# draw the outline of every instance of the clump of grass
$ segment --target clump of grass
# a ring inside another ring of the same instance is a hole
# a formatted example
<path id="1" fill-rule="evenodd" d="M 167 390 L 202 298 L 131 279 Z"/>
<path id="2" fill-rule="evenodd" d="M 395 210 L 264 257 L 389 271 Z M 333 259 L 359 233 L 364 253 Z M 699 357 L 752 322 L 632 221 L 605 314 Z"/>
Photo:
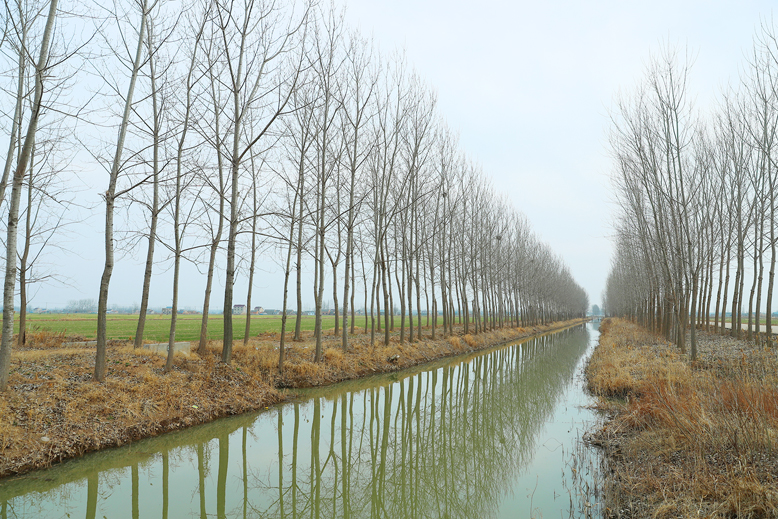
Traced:
<path id="1" fill-rule="evenodd" d="M 343 363 L 345 354 L 342 349 L 338 348 L 327 348 L 324 352 L 324 358 L 325 362 L 331 364 L 338 365 Z"/>
<path id="2" fill-rule="evenodd" d="M 32 348 L 48 348 L 61 347 L 65 340 L 66 336 L 64 331 L 34 330 L 28 330 L 26 336 L 26 342 L 25 346 Z"/>
<path id="3" fill-rule="evenodd" d="M 612 473 L 606 495 L 611 496 L 610 508 L 616 510 L 641 508 L 652 517 L 778 517 L 778 388 L 773 378 L 754 377 L 751 369 L 737 370 L 742 359 L 732 358 L 724 370 L 718 369 L 721 363 L 692 365 L 677 349 L 627 321 L 611 320 L 602 325 L 600 342 L 587 367 L 588 387 L 597 395 L 622 399 L 603 403 L 613 416 L 594 437 L 595 443 L 604 446 Z M 778 360 L 772 360 L 772 368 L 778 371 Z"/>

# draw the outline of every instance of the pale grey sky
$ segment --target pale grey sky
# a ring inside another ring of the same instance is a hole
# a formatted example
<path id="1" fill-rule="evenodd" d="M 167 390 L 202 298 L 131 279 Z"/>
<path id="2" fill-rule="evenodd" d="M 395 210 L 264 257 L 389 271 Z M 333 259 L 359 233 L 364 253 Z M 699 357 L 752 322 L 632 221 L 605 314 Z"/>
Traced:
<path id="1" fill-rule="evenodd" d="M 632 91 L 641 79 L 646 61 L 668 43 L 685 49 L 694 57 L 690 89 L 700 110 L 711 105 L 727 82 L 736 82 L 760 20 L 771 18 L 772 1 L 560 1 L 542 2 L 486 0 L 475 2 L 436 0 L 395 0 L 391 2 L 349 0 L 347 18 L 386 50 L 397 47 L 404 48 L 409 61 L 438 93 L 439 108 L 451 127 L 460 131 L 462 149 L 483 166 L 499 191 L 504 191 L 515 206 L 527 215 L 533 228 L 567 263 L 593 303 L 600 303 L 613 247 L 608 238 L 611 233 L 610 161 L 607 148 L 608 112 L 618 91 Z"/>
<path id="2" fill-rule="evenodd" d="M 346 20 L 372 37 L 385 54 L 404 48 L 408 62 L 438 95 L 439 110 L 451 128 L 459 132 L 461 149 L 477 162 L 491 178 L 495 187 L 528 217 L 535 232 L 562 256 L 594 304 L 600 302 L 612 249 L 608 236 L 611 232 L 610 162 L 607 149 L 608 111 L 618 91 L 633 91 L 652 52 L 669 43 L 687 49 L 694 57 L 690 88 L 701 110 L 711 105 L 725 84 L 736 82 L 760 19 L 771 17 L 772 1 L 612 1 L 562 2 L 427 0 L 349 0 Z M 39 288 L 31 306 L 63 306 L 71 299 L 96 298 L 103 258 L 101 230 L 104 208 L 99 197 L 107 185 L 88 186 L 87 202 L 98 206 L 89 226 L 82 227 L 77 247 L 82 257 L 74 261 L 64 259 L 60 269 L 70 279 L 71 286 Z M 123 305 L 140 301 L 145 243 L 134 254 L 118 259 L 108 301 Z M 282 296 L 280 278 L 274 265 L 266 263 L 255 284 L 254 304 L 280 308 Z M 181 306 L 200 308 L 204 278 L 190 265 L 184 266 Z M 151 306 L 170 305 L 170 274 L 167 265 L 161 265 L 152 287 Z M 236 303 L 245 298 L 245 279 L 237 280 Z M 211 307 L 221 307 L 218 287 Z"/>

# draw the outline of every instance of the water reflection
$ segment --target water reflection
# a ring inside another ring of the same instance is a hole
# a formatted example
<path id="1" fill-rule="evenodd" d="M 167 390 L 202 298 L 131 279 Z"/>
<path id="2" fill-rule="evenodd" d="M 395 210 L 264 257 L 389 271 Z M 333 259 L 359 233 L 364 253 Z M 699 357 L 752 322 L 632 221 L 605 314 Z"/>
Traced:
<path id="1" fill-rule="evenodd" d="M 241 416 L 91 456 L 25 477 L 0 483 L 1 519 L 43 517 L 101 517 L 300 518 L 333 517 L 354 518 L 495 517 L 506 497 L 518 492 L 517 478 L 533 470 L 532 461 L 538 454 L 537 435 L 558 407 L 562 393 L 568 390 L 589 341 L 587 329 L 580 327 L 423 371 L 372 378 L 313 392 L 306 402 L 285 405 L 259 415 Z"/>

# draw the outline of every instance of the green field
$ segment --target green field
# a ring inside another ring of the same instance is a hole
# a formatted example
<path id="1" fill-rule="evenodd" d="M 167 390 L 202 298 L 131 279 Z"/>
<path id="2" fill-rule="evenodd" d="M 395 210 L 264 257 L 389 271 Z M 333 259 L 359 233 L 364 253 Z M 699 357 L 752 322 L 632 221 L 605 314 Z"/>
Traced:
<path id="1" fill-rule="evenodd" d="M 28 333 L 40 331 L 63 332 L 69 336 L 80 336 L 90 340 L 96 338 L 97 314 L 27 314 L 27 327 Z M 109 314 L 107 318 L 107 333 L 109 339 L 128 339 L 134 337 L 138 319 L 138 315 L 125 315 Z M 146 340 L 163 342 L 168 340 L 171 315 L 147 315 L 144 336 Z M 179 315 L 177 321 L 176 340 L 185 341 L 199 340 L 200 332 L 201 315 Z M 251 315 L 251 336 L 267 332 L 281 332 L 281 316 Z M 210 315 L 208 321 L 208 339 L 219 340 L 223 337 L 223 315 Z M 234 339 L 239 340 L 244 338 L 246 316 L 233 316 Z M 314 330 L 315 316 L 302 316 L 302 330 Z M 324 330 L 334 328 L 334 316 L 322 316 Z M 290 316 L 287 321 L 287 330 L 294 331 L 295 316 Z M 18 318 L 14 328 L 18 334 Z"/>

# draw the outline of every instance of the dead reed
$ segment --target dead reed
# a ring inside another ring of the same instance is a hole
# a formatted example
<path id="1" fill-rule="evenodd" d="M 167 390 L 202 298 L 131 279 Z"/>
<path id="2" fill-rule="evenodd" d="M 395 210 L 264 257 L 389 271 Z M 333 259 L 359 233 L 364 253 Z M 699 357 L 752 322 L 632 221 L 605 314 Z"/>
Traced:
<path id="1" fill-rule="evenodd" d="M 701 361 L 693 365 L 674 347 L 633 324 L 622 320 L 608 320 L 601 328 L 600 342 L 587 368 L 588 387 L 596 394 L 610 399 L 600 402 L 611 417 L 591 439 L 605 450 L 609 475 L 606 480 L 609 509 L 613 517 L 711 517 L 770 518 L 778 516 L 778 359 L 774 351 L 715 335 L 700 335 Z"/>

